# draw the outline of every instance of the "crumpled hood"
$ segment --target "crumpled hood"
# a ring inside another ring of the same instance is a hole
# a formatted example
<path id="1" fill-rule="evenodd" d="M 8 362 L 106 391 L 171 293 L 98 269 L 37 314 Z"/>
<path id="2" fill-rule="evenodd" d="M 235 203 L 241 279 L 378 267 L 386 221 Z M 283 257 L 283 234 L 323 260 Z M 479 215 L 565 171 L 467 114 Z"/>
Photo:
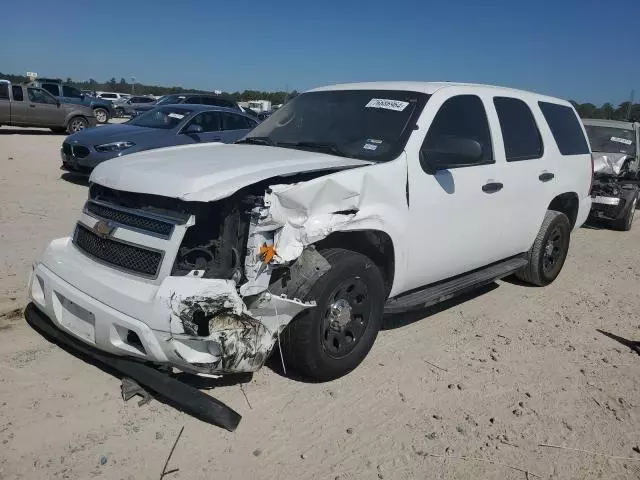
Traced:
<path id="1" fill-rule="evenodd" d="M 630 156 L 623 153 L 616 153 L 594 152 L 592 156 L 594 164 L 594 174 L 611 175 L 619 175 L 626 161 Z"/>
<path id="2" fill-rule="evenodd" d="M 214 201 L 229 196 L 241 188 L 269 178 L 299 173 L 364 166 L 372 162 L 319 153 L 274 147 L 254 145 L 201 144 L 166 148 L 142 152 L 104 162 L 94 169 L 90 181 L 113 189 L 171 197 L 189 201 Z"/>

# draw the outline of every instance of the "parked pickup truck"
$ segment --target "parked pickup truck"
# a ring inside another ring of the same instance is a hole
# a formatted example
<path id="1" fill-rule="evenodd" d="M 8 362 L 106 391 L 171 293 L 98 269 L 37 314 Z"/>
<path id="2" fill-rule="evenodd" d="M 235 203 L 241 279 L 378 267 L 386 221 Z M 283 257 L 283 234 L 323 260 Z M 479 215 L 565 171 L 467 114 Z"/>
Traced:
<path id="1" fill-rule="evenodd" d="M 594 176 L 591 192 L 592 200 L 591 219 L 605 220 L 613 227 L 622 231 L 629 231 L 632 227 L 636 209 L 640 194 L 637 182 L 640 178 L 640 123 L 595 119 L 583 119 L 591 146 L 594 165 Z"/>
<path id="2" fill-rule="evenodd" d="M 88 127 L 96 126 L 96 120 L 92 109 L 86 106 L 68 103 L 63 103 L 41 88 L 25 85 L 13 85 L 5 80 L 0 80 L 0 125 L 5 125 L 25 127 L 42 127 L 49 128 L 54 132 L 59 133 L 66 132 L 70 134 L 78 132 Z"/>
<path id="3" fill-rule="evenodd" d="M 542 286 L 555 281 L 567 257 L 571 230 L 583 224 L 590 210 L 591 155 L 583 126 L 570 102 L 523 91 L 480 85 L 445 83 L 383 82 L 322 87 L 297 96 L 234 145 L 206 144 L 174 147 L 138 153 L 101 163 L 90 176 L 89 197 L 71 236 L 54 240 L 34 267 L 29 286 L 31 303 L 26 317 L 85 349 L 87 344 L 117 358 L 116 369 L 135 361 L 202 374 L 226 374 L 259 370 L 279 341 L 285 367 L 322 381 L 339 377 L 354 369 L 367 355 L 382 324 L 383 314 L 425 307 L 512 274 L 533 285 Z M 128 371 L 142 381 L 146 375 Z"/>
<path id="4" fill-rule="evenodd" d="M 115 117 L 115 111 L 112 102 L 108 100 L 86 95 L 76 88 L 70 85 L 64 85 L 60 79 L 54 79 L 40 78 L 28 85 L 42 88 L 46 90 L 51 94 L 62 102 L 88 106 L 92 109 L 98 123 L 102 124 L 107 123 L 109 119 Z"/>

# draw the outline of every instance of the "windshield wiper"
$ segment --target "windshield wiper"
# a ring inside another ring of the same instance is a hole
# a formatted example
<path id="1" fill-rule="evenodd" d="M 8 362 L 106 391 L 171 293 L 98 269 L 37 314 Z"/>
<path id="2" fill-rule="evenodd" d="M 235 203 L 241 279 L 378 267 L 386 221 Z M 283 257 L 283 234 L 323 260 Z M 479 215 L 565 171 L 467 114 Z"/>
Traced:
<path id="1" fill-rule="evenodd" d="M 239 144 L 244 143 L 251 144 L 257 144 L 262 145 L 275 146 L 275 143 L 267 136 L 251 136 L 253 137 L 248 137 L 239 140 L 234 143 Z"/>
<path id="2" fill-rule="evenodd" d="M 295 148 L 315 150 L 320 152 L 327 153 L 349 158 L 355 158 L 355 155 L 348 154 L 341 150 L 336 144 L 330 143 L 315 142 L 305 141 L 300 142 L 279 142 L 275 145 L 279 147 L 290 148 Z"/>

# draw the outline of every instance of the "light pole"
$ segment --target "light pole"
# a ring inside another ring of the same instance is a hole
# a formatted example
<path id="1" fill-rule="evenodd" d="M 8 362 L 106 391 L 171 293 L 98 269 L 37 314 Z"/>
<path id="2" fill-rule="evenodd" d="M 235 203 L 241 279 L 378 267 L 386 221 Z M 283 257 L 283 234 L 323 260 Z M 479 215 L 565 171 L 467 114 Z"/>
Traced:
<path id="1" fill-rule="evenodd" d="M 136 78 L 133 76 L 131 76 L 132 86 L 132 95 L 136 94 L 135 93 L 135 86 Z"/>

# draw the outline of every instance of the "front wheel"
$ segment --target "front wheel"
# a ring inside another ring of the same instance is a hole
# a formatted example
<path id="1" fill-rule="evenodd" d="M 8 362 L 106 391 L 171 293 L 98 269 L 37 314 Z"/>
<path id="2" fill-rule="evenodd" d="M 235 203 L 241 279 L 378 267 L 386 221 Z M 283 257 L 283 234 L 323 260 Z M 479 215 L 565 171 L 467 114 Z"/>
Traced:
<path id="1" fill-rule="evenodd" d="M 123 108 L 119 107 L 115 109 L 115 113 L 117 117 L 123 117 L 125 114 L 125 110 Z"/>
<path id="2" fill-rule="evenodd" d="M 368 354 L 382 325 L 383 311 L 386 295 L 386 291 L 382 275 L 379 269 L 368 257 L 352 251 L 336 248 L 332 248 L 321 252 L 332 267 L 314 284 L 305 300 L 315 300 L 318 306 L 303 312 L 286 327 L 282 334 L 282 350 L 287 364 L 306 376 L 322 381 L 330 380 L 343 376 L 357 367 Z"/>
<path id="3" fill-rule="evenodd" d="M 103 124 L 107 123 L 109 119 L 109 115 L 107 110 L 103 108 L 95 108 L 93 111 L 95 116 L 98 123 Z"/>
<path id="4" fill-rule="evenodd" d="M 638 196 L 635 195 L 629 206 L 626 211 L 625 215 L 620 219 L 613 223 L 614 228 L 621 231 L 630 231 L 632 227 L 636 209 Z"/>
<path id="5" fill-rule="evenodd" d="M 557 211 L 547 210 L 542 225 L 532 247 L 528 253 L 528 265 L 516 273 L 517 277 L 526 282 L 538 286 L 544 286 L 553 282 L 560 272 L 564 264 L 569 249 L 571 227 L 568 217 L 563 213 Z"/>
<path id="6" fill-rule="evenodd" d="M 69 120 L 67 127 L 67 132 L 70 134 L 76 133 L 88 127 L 88 123 L 86 119 L 82 117 L 74 117 Z"/>

